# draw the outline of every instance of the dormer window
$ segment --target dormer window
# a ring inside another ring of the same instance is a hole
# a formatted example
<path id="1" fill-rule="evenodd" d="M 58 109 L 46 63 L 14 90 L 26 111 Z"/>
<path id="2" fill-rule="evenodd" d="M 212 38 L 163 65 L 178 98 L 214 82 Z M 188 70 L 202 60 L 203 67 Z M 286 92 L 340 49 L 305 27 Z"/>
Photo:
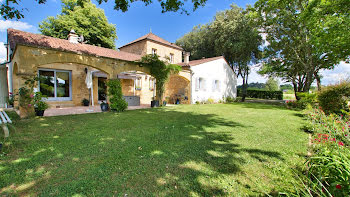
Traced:
<path id="1" fill-rule="evenodd" d="M 157 55 L 157 49 L 153 48 L 152 49 L 152 55 Z"/>
<path id="2" fill-rule="evenodd" d="M 170 53 L 170 63 L 174 63 L 174 54 Z"/>

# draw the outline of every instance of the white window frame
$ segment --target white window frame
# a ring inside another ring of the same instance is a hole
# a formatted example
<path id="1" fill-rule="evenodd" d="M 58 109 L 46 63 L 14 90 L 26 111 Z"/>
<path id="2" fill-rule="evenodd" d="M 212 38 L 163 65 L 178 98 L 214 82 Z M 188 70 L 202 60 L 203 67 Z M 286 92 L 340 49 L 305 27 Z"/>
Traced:
<path id="1" fill-rule="evenodd" d="M 47 100 L 50 101 L 71 101 L 72 99 L 72 71 L 67 70 L 53 69 L 45 69 L 40 68 L 38 71 L 37 76 L 40 77 L 40 71 L 50 71 L 54 72 L 54 97 L 48 97 Z M 65 72 L 69 73 L 69 97 L 57 97 L 57 83 L 56 72 Z M 38 90 L 40 93 L 40 79 L 38 82 Z"/>
<path id="2" fill-rule="evenodd" d="M 149 79 L 149 90 L 154 90 L 155 83 L 155 79 L 151 77 Z"/>
<path id="3" fill-rule="evenodd" d="M 170 53 L 170 63 L 174 63 L 174 54 L 172 53 Z"/>
<path id="4" fill-rule="evenodd" d="M 198 89 L 201 91 L 206 91 L 206 82 L 205 78 L 201 77 L 199 77 L 198 80 Z"/>
<path id="5" fill-rule="evenodd" d="M 157 49 L 153 48 L 152 49 L 152 55 L 157 55 Z"/>
<path id="6" fill-rule="evenodd" d="M 220 92 L 220 80 L 214 79 L 213 82 L 213 92 L 217 91 Z"/>
<path id="7" fill-rule="evenodd" d="M 136 77 L 135 82 L 135 90 L 142 90 L 142 77 Z M 140 84 L 138 87 L 138 82 Z"/>

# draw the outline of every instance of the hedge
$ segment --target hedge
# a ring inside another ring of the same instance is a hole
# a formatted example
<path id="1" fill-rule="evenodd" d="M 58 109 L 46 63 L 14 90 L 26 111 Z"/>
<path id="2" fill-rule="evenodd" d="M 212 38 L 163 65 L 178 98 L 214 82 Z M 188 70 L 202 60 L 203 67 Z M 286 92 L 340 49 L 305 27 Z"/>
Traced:
<path id="1" fill-rule="evenodd" d="M 247 92 L 247 97 L 252 98 L 266 99 L 270 99 L 283 100 L 283 92 L 281 91 L 277 91 L 259 90 L 254 90 L 248 89 Z M 237 94 L 240 98 L 242 95 L 242 89 L 237 89 Z"/>

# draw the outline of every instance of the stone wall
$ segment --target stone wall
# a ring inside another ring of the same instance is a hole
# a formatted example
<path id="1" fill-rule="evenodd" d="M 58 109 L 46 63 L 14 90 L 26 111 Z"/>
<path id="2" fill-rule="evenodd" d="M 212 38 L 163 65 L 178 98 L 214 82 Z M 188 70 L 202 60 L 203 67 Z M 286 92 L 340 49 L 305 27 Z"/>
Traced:
<path id="1" fill-rule="evenodd" d="M 91 56 L 86 55 L 41 48 L 17 45 L 12 61 L 13 63 L 13 81 L 12 83 L 14 92 L 24 85 L 24 81 L 22 77 L 34 77 L 37 73 L 38 68 L 57 69 L 72 71 L 72 101 L 50 101 L 50 103 L 53 107 L 58 106 L 72 106 L 81 105 L 81 100 L 84 98 L 89 98 L 89 92 L 85 84 L 85 79 L 86 75 L 84 69 L 87 67 L 91 69 L 94 68 L 107 74 L 107 78 L 116 78 L 119 73 L 129 71 L 131 70 L 145 73 L 149 73 L 149 69 L 145 67 L 140 67 L 137 63 L 101 57 Z M 93 78 L 94 88 L 94 98 L 95 104 L 97 104 L 98 94 L 98 83 L 97 78 Z"/>
<path id="2" fill-rule="evenodd" d="M 170 57 L 170 53 L 174 54 L 174 62 L 172 63 L 181 63 L 182 61 L 182 52 L 181 50 L 166 46 L 166 45 L 159 44 L 151 41 L 147 41 L 146 48 L 147 48 L 146 53 L 148 54 L 152 54 L 152 49 L 157 49 L 157 55 L 159 55 L 161 60 L 167 60 L 166 57 Z"/>
<path id="3" fill-rule="evenodd" d="M 171 75 L 168 82 L 166 83 L 165 88 L 165 92 L 164 97 L 167 101 L 168 103 L 175 104 L 176 100 L 178 99 L 180 100 L 182 104 L 189 104 L 190 102 L 191 89 L 190 82 L 189 80 L 182 76 L 177 74 L 178 75 Z"/>
<path id="4" fill-rule="evenodd" d="M 120 51 L 132 53 L 140 55 L 144 55 L 147 54 L 146 41 L 147 40 L 142 40 L 144 41 L 140 41 L 124 47 L 120 48 Z"/>
<path id="5" fill-rule="evenodd" d="M 135 93 L 135 96 L 140 96 L 140 103 L 143 105 L 150 105 L 154 92 L 154 90 L 150 89 L 149 85 L 149 78 L 151 78 L 151 76 L 149 75 L 139 75 L 141 79 L 141 89 L 135 89 L 135 92 L 134 90 L 134 80 L 132 79 L 121 79 L 122 89 L 123 95 L 126 96 L 134 96 L 134 91 Z"/>

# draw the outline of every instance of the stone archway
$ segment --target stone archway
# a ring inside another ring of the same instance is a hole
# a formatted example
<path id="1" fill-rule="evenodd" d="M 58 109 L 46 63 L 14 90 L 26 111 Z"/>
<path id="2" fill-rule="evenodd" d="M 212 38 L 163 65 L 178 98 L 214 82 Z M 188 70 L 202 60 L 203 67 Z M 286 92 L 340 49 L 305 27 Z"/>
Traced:
<path id="1" fill-rule="evenodd" d="M 175 104 L 176 104 L 177 99 L 181 104 L 190 104 L 191 92 L 191 86 L 190 79 L 189 81 L 186 77 L 179 75 L 171 75 L 165 87 L 165 92 L 164 97 L 167 101 L 168 103 Z"/>

